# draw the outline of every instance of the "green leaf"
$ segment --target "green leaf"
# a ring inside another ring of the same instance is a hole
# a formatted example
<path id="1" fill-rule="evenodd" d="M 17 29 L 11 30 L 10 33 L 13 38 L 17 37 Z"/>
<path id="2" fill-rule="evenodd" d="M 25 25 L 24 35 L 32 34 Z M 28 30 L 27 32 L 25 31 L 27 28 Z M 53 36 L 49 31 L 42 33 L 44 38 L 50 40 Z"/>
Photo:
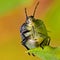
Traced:
<path id="1" fill-rule="evenodd" d="M 32 49 L 26 52 L 32 53 L 41 58 L 43 59 L 41 60 L 60 60 L 60 47 L 55 47 L 45 46 L 43 50 L 41 47 L 40 47 Z"/>

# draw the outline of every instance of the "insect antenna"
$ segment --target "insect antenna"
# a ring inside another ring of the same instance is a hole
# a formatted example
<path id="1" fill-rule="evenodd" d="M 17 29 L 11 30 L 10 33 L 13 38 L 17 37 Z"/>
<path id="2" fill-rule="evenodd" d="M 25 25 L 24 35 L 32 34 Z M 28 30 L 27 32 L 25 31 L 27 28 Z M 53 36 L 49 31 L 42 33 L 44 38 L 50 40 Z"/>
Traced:
<path id="1" fill-rule="evenodd" d="M 25 12 L 26 18 L 26 20 L 28 16 L 27 15 L 27 11 L 25 7 Z"/>
<path id="2" fill-rule="evenodd" d="M 34 17 L 37 7 L 39 4 L 39 0 L 35 7 L 33 14 L 33 18 Z"/>

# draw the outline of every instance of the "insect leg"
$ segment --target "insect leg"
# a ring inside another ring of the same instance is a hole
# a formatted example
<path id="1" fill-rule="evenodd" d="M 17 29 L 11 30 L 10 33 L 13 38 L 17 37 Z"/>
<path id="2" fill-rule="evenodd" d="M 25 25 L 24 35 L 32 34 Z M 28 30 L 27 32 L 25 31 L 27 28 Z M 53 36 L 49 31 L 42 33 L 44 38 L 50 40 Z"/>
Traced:
<path id="1" fill-rule="evenodd" d="M 25 39 L 23 42 L 22 40 L 22 44 L 25 48 L 26 47 L 27 50 L 31 50 L 25 45 L 26 41 Z M 30 53 L 28 51 L 28 55 L 30 55 Z M 35 56 L 33 53 L 31 54 L 34 56 Z"/>
<path id="2" fill-rule="evenodd" d="M 27 40 L 24 40 L 23 39 L 22 44 L 27 50 L 31 50 L 25 45 L 26 41 Z M 30 53 L 27 54 L 30 55 Z"/>
<path id="3" fill-rule="evenodd" d="M 31 54 L 34 56 L 35 56 L 33 53 Z"/>
<path id="4" fill-rule="evenodd" d="M 50 39 L 51 41 L 50 37 L 46 37 L 41 43 L 40 45 L 43 49 L 44 46 L 48 46 L 50 43 Z"/>
<path id="5" fill-rule="evenodd" d="M 23 32 L 22 35 L 24 38 L 22 42 L 22 45 L 28 50 L 30 49 L 25 45 L 27 41 L 29 38 L 29 36 L 26 37 Z M 30 53 L 27 54 L 30 55 Z"/>
<path id="6" fill-rule="evenodd" d="M 31 50 L 24 44 L 23 44 L 26 48 L 27 50 Z M 29 51 L 28 54 L 29 55 L 30 55 Z"/>
<path id="7" fill-rule="evenodd" d="M 44 48 L 42 47 L 46 46 L 46 43 L 45 38 L 40 44 L 40 48 L 41 46 L 43 50 Z"/>
<path id="8" fill-rule="evenodd" d="M 28 50 L 30 49 L 25 45 L 27 41 L 26 37 L 25 39 L 23 39 L 22 43 L 21 41 L 22 45 L 24 45 L 27 49 Z"/>
<path id="9" fill-rule="evenodd" d="M 50 43 L 51 38 L 49 36 L 48 38 L 48 46 Z"/>

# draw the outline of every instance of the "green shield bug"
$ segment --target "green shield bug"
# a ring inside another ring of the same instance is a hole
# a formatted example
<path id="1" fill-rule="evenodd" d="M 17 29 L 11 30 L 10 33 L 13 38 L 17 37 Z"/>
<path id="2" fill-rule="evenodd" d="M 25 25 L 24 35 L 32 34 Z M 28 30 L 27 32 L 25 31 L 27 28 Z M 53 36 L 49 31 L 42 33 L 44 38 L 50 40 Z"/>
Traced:
<path id="1" fill-rule="evenodd" d="M 34 17 L 35 15 L 36 10 L 38 5 L 39 5 L 39 2 L 38 2 L 35 7 L 34 12 L 32 16 L 28 16 L 27 14 L 26 7 L 25 9 L 26 19 L 25 23 L 23 23 L 20 29 L 20 31 L 22 39 L 22 45 L 26 47 L 28 50 L 34 48 L 39 47 L 44 48 L 44 46 L 46 46 L 50 44 L 50 37 L 48 35 L 46 27 L 43 21 L 39 19 L 37 19 Z M 34 55 L 34 54 L 33 53 L 33 55 Z"/>

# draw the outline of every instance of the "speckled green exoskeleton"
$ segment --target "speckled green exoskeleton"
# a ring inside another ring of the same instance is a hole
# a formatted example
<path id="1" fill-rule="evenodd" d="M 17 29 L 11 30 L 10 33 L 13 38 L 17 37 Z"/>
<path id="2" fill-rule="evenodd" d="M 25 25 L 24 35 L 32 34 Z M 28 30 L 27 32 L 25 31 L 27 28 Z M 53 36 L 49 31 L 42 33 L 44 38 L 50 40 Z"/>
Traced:
<path id="1" fill-rule="evenodd" d="M 28 50 L 34 48 L 39 47 L 44 48 L 44 46 L 48 46 L 50 42 L 50 37 L 48 35 L 46 27 L 43 21 L 39 19 L 37 19 L 33 16 L 35 16 L 36 9 L 39 3 L 39 1 L 35 7 L 34 12 L 32 16 L 28 16 L 27 14 L 26 7 L 25 9 L 26 19 L 25 23 L 21 26 L 20 31 L 22 38 L 22 45 L 25 46 Z"/>

